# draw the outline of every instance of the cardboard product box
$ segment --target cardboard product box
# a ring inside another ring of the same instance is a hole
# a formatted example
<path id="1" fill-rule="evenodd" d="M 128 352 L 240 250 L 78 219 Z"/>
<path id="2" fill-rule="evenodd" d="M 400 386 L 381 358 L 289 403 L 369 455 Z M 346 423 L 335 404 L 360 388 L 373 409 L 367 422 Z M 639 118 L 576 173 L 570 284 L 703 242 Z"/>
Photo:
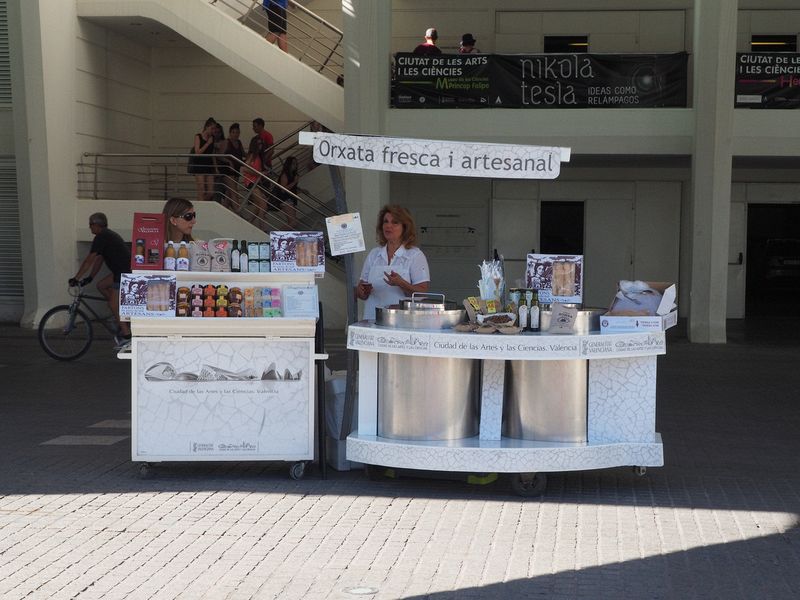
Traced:
<path id="1" fill-rule="evenodd" d="M 628 306 L 623 306 L 624 298 L 619 290 L 615 296 L 607 313 L 600 318 L 601 333 L 618 333 L 636 331 L 663 331 L 677 325 L 676 285 L 670 282 L 644 282 L 651 288 L 663 294 L 655 310 L 633 310 Z"/>
<path id="2" fill-rule="evenodd" d="M 161 213 L 143 213 L 135 212 L 134 217 L 132 235 L 133 252 L 131 254 L 131 270 L 162 270 L 166 231 L 165 215 Z"/>

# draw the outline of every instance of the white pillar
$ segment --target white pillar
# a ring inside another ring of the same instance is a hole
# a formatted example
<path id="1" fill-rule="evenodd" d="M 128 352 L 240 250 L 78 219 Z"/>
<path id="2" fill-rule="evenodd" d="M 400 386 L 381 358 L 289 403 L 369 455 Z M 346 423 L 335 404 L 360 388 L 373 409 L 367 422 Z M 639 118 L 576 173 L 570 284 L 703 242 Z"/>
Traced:
<path id="1" fill-rule="evenodd" d="M 692 225 L 692 247 L 689 325 L 689 337 L 692 342 L 711 343 L 724 343 L 726 339 L 726 320 L 727 270 L 732 164 L 732 135 L 737 16 L 737 0 L 696 0 L 694 4 L 694 39 L 693 44 L 695 137 L 692 161 L 691 221 Z"/>
<path id="2" fill-rule="evenodd" d="M 342 0 L 345 41 L 345 117 L 346 131 L 341 133 L 355 133 L 381 135 L 385 132 L 386 113 L 389 103 L 391 46 L 391 0 Z M 390 176 L 388 172 L 356 169 L 348 169 L 345 176 L 348 210 L 361 213 L 367 249 L 374 245 L 375 237 L 374 227 L 379 209 L 390 201 Z M 366 253 L 362 253 L 355 257 L 357 278 Z"/>
<path id="3" fill-rule="evenodd" d="M 10 0 L 8 4 L 10 44 L 12 49 L 12 77 L 15 147 L 22 244 L 23 278 L 25 293 L 22 326 L 33 327 L 46 309 L 66 299 L 67 280 L 76 270 L 75 218 L 77 150 L 75 140 L 76 22 L 75 2 L 44 2 L 40 0 Z"/>

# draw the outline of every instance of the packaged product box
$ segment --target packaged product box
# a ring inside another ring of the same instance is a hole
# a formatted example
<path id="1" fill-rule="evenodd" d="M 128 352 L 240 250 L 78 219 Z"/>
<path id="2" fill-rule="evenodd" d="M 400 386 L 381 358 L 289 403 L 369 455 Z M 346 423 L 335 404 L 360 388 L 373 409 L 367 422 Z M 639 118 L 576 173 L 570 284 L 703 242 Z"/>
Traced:
<path id="1" fill-rule="evenodd" d="M 663 331 L 676 325 L 678 312 L 675 302 L 677 292 L 675 284 L 671 282 L 647 282 L 642 283 L 661 294 L 660 299 L 656 305 L 655 298 L 652 306 L 646 307 L 637 304 L 635 300 L 629 301 L 620 288 L 612 301 L 607 313 L 600 318 L 601 333 L 618 333 L 636 331 Z"/>
<path id="2" fill-rule="evenodd" d="M 133 251 L 131 255 L 131 270 L 163 270 L 163 256 L 166 231 L 165 222 L 165 215 L 161 213 L 143 213 L 135 212 L 133 221 L 132 238 Z"/>
<path id="3" fill-rule="evenodd" d="M 190 271 L 211 271 L 211 255 L 209 249 L 208 241 L 198 240 L 194 240 L 189 242 L 190 264 Z"/>
<path id="4" fill-rule="evenodd" d="M 230 272 L 231 268 L 230 259 L 232 247 L 232 240 L 228 238 L 215 238 L 208 241 L 208 246 L 211 257 L 211 272 Z"/>

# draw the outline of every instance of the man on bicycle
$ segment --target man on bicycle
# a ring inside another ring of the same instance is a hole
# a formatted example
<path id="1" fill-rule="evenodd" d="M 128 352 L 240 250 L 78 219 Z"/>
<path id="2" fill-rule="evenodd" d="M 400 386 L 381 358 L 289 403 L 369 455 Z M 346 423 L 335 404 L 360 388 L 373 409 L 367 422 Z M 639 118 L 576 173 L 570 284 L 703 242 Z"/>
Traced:
<path id="1" fill-rule="evenodd" d="M 97 282 L 97 289 L 106 299 L 118 324 L 122 344 L 131 337 L 129 323 L 120 321 L 119 312 L 119 292 L 121 273 L 130 273 L 131 254 L 130 245 L 125 243 L 119 234 L 109 229 L 106 215 L 100 211 L 89 216 L 89 227 L 94 236 L 90 251 L 81 264 L 75 276 L 68 281 L 70 286 L 84 286 L 91 282 L 100 270 L 104 262 L 112 273 Z"/>

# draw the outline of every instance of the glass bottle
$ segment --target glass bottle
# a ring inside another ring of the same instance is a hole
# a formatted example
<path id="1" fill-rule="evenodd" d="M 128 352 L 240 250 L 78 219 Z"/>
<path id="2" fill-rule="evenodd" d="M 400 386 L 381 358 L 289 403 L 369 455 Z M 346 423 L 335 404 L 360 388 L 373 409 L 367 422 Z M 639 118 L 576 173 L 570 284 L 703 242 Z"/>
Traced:
<path id="1" fill-rule="evenodd" d="M 531 301 L 530 314 L 530 327 L 532 331 L 537 332 L 541 330 L 540 321 L 540 309 L 538 297 L 538 291 L 534 289 L 533 296 Z"/>
<path id="2" fill-rule="evenodd" d="M 180 246 L 177 253 L 176 268 L 177 271 L 189 271 L 190 266 L 189 249 L 186 241 L 181 241 Z"/>
<path id="3" fill-rule="evenodd" d="M 176 254 L 173 241 L 169 241 L 165 252 L 164 259 L 164 270 L 172 271 L 176 270 Z"/>
<path id="4" fill-rule="evenodd" d="M 232 242 L 231 259 L 230 263 L 231 267 L 231 272 L 240 272 L 240 251 L 238 245 L 238 240 L 233 240 Z"/>
<path id="5" fill-rule="evenodd" d="M 249 257 L 247 249 L 247 244 L 246 240 L 242 240 L 240 247 L 240 251 L 239 270 L 244 273 L 249 272 Z"/>
<path id="6" fill-rule="evenodd" d="M 145 239 L 136 239 L 135 256 L 135 265 L 143 265 L 145 262 Z"/>

